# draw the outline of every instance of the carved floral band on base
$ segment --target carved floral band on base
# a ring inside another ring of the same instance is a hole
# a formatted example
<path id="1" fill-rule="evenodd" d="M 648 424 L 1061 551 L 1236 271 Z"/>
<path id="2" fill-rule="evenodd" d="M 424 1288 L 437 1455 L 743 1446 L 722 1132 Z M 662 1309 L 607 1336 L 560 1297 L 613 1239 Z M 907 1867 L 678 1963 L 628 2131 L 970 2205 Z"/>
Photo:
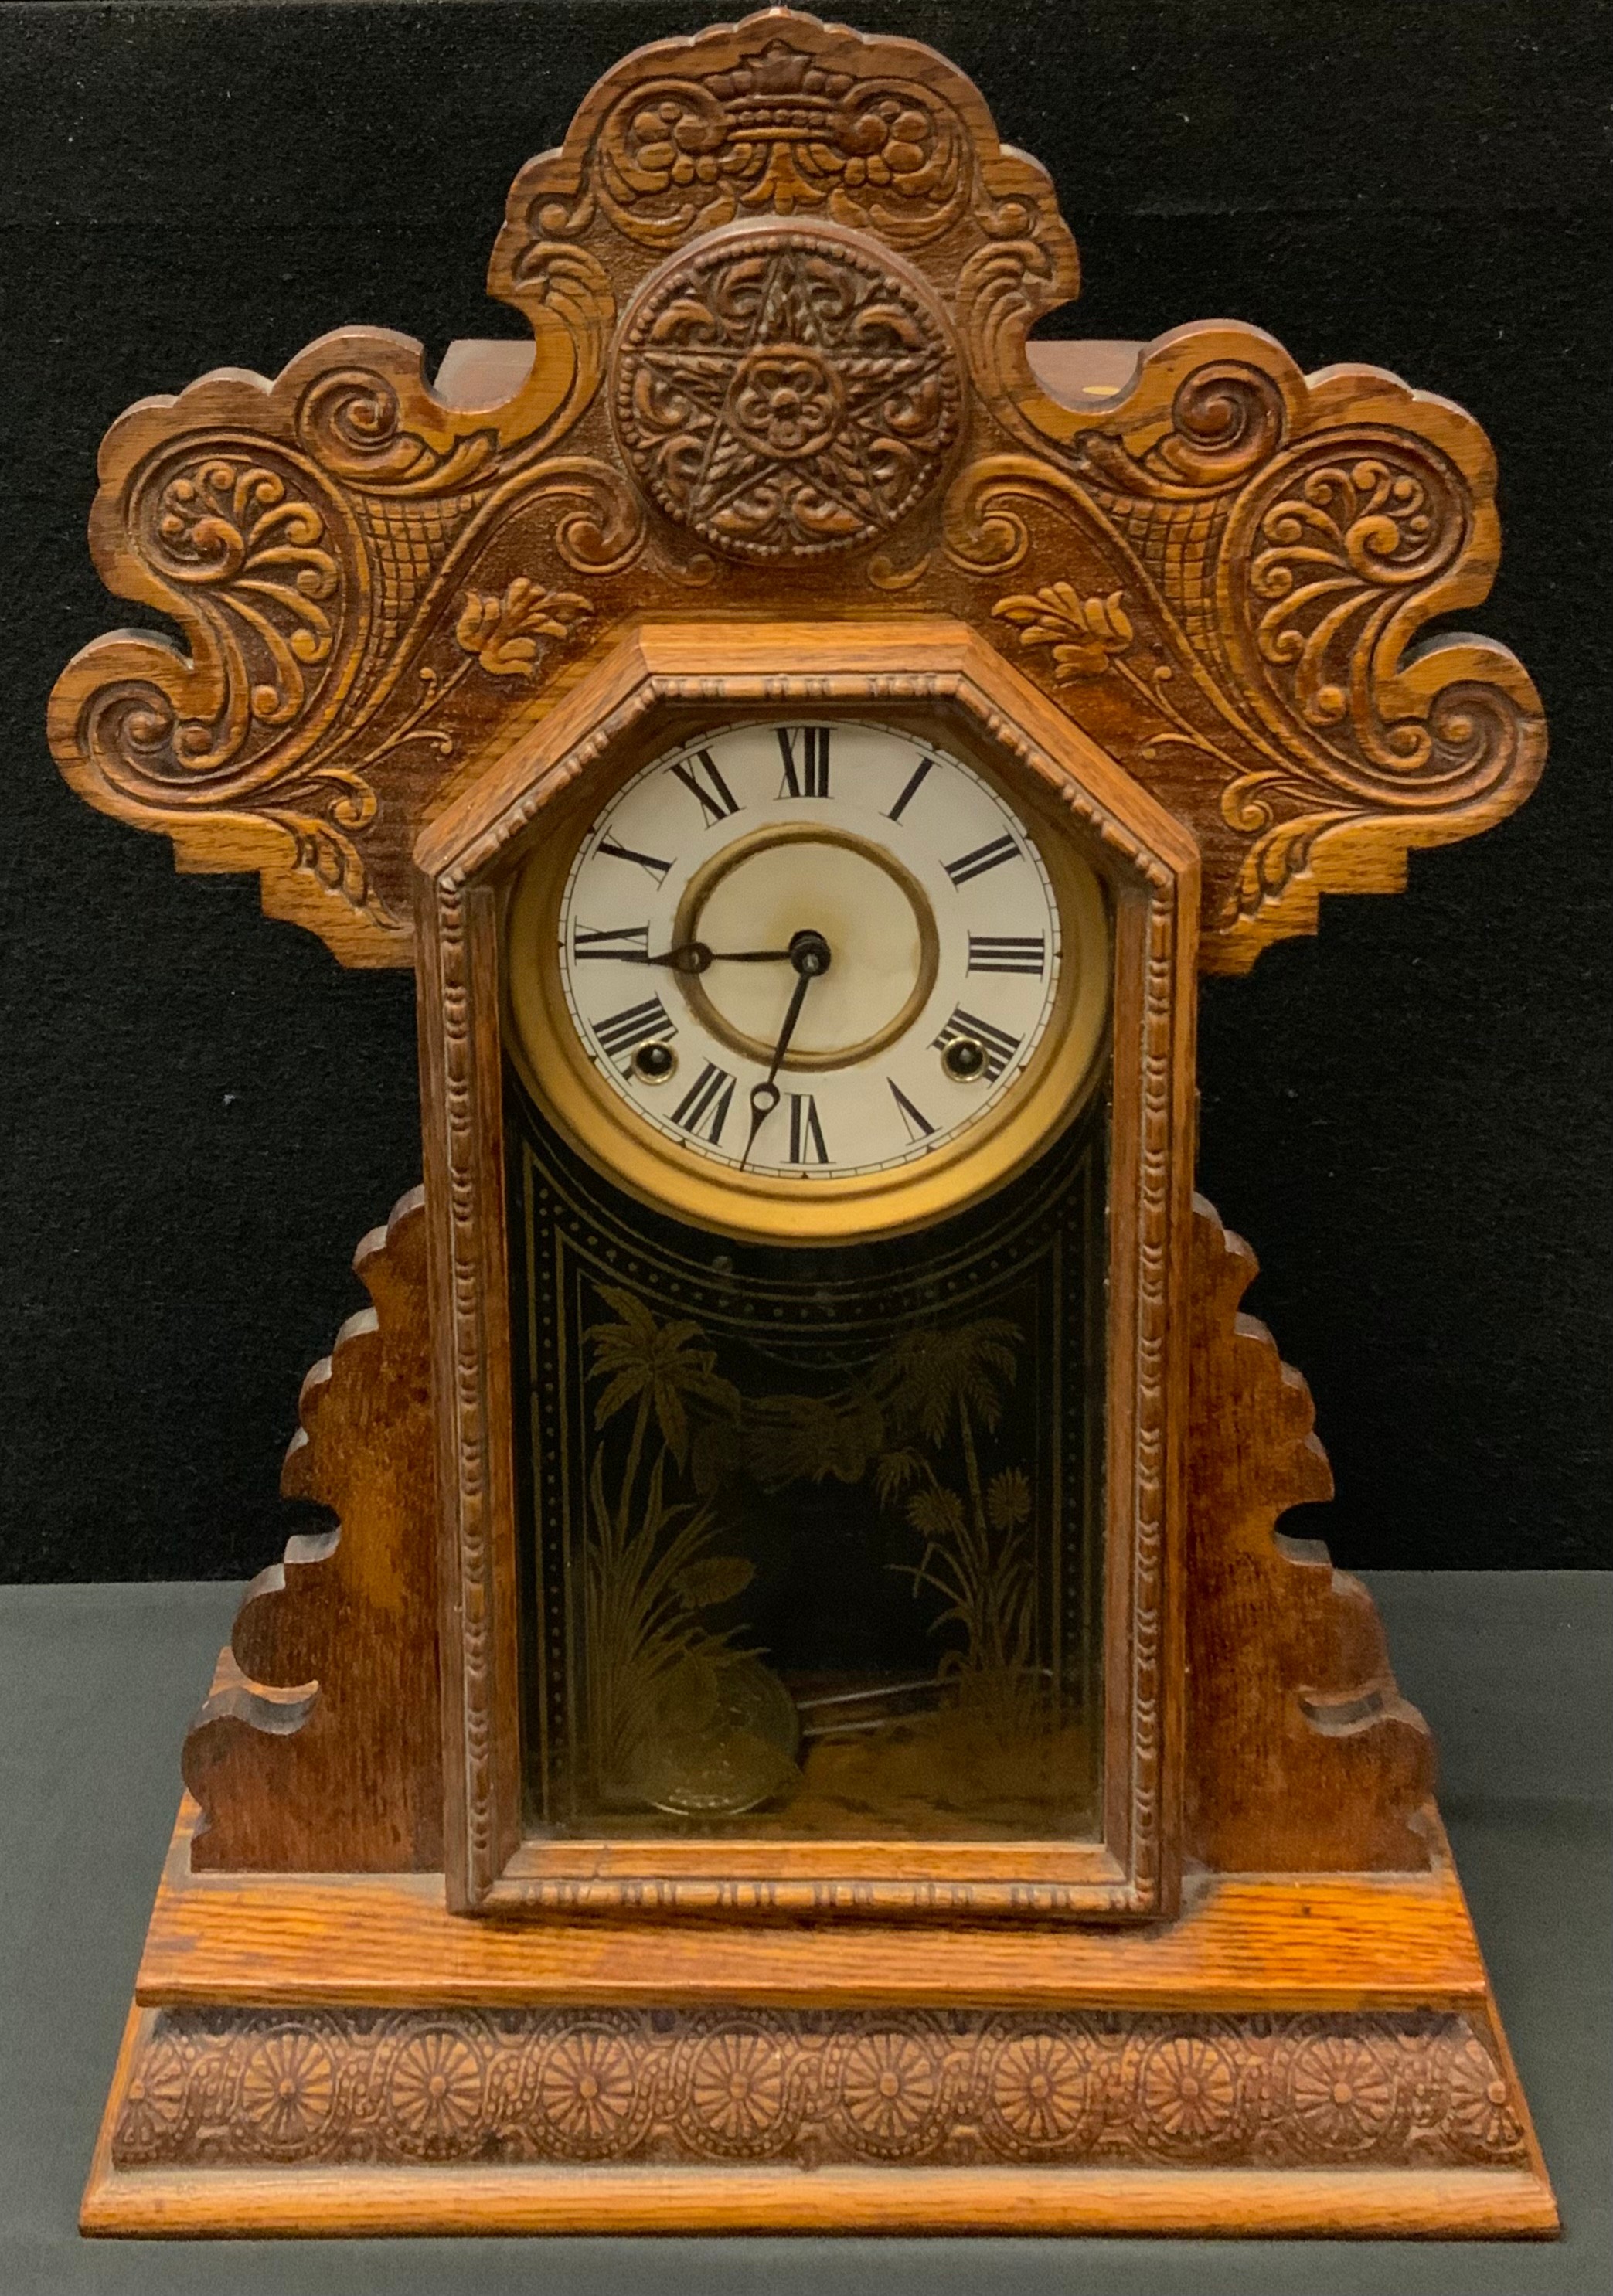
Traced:
<path id="1" fill-rule="evenodd" d="M 118 2169 L 446 2163 L 855 2164 L 1339 2168 L 1517 2167 L 1526 2161 L 1526 2139 L 1506 2074 L 1474 2024 L 1441 2013 L 1236 2017 L 1080 2012 L 686 2010 L 670 2006 L 642 2009 L 161 2011 L 139 2042 L 112 2141 Z"/>

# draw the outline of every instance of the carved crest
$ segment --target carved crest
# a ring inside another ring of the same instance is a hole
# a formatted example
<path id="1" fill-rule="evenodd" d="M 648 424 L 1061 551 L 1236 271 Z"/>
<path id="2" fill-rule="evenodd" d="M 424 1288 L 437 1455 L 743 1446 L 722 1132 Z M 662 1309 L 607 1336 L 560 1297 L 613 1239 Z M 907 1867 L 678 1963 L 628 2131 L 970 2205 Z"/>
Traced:
<path id="1" fill-rule="evenodd" d="M 872 258 L 849 233 L 774 225 L 728 233 L 651 277 L 626 314 L 613 361 L 616 430 L 638 480 L 668 516 L 720 548 L 758 560 L 808 557 L 867 542 L 888 531 L 937 485 L 959 429 L 962 390 L 957 359 L 943 315 L 921 279 L 888 258 Z"/>
<path id="2" fill-rule="evenodd" d="M 462 409 L 434 393 L 406 337 L 350 329 L 309 347 L 273 382 L 227 370 L 131 410 L 108 435 L 91 538 L 110 586 L 178 623 L 181 638 L 119 632 L 70 664 L 52 701 L 52 741 L 64 774 L 92 804 L 171 837 L 184 868 L 259 870 L 267 909 L 310 926 L 349 964 L 412 962 L 410 854 L 420 824 L 557 699 L 633 615 L 951 614 L 985 636 L 1196 832 L 1205 857 L 1205 968 L 1239 971 L 1270 940 L 1314 927 L 1321 891 L 1395 890 L 1411 849 L 1474 834 L 1522 801 L 1544 754 L 1539 700 L 1516 660 L 1486 639 L 1418 640 L 1429 619 L 1483 598 L 1498 554 L 1491 452 L 1470 418 L 1373 370 L 1334 368 L 1307 381 L 1271 339 L 1248 327 L 1188 325 L 1148 344 L 1118 394 L 1044 388 L 1059 348 L 1026 345 L 1034 320 L 1077 291 L 1077 255 L 1043 170 L 1002 144 L 976 90 L 932 51 L 776 10 L 629 56 L 585 99 L 562 147 L 529 162 L 512 188 L 489 284 L 534 330 L 531 373 L 502 405 Z"/>

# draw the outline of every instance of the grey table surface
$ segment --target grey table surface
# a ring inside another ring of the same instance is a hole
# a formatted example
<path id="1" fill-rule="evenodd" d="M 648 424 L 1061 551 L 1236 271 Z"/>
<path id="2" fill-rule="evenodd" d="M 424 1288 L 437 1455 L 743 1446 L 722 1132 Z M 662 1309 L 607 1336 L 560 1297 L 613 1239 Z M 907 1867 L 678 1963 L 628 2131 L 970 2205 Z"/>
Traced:
<path id="1" fill-rule="evenodd" d="M 1568 2227 L 1558 2244 L 1027 2239 L 601 2239 L 146 2243 L 79 2240 L 75 2213 L 176 1799 L 178 1741 L 231 1620 L 239 1589 L 218 1583 L 0 1588 L 0 1766 L 4 1800 L 0 1921 L 6 1950 L 0 1994 L 0 2296 L 54 2296 L 58 2291 L 343 2296 L 343 2292 L 553 2292 L 553 2296 L 965 2296 L 1104 2292 L 1102 2296 L 1214 2296 L 1215 2291 L 1529 2296 L 1546 2291 L 1603 2296 L 1613 2278 L 1609 2128 L 1609 1751 L 1613 1742 L 1613 1574 L 1386 1574 L 1374 1576 L 1403 1687 L 1433 1722 L 1442 1747 L 1442 1805 Z"/>

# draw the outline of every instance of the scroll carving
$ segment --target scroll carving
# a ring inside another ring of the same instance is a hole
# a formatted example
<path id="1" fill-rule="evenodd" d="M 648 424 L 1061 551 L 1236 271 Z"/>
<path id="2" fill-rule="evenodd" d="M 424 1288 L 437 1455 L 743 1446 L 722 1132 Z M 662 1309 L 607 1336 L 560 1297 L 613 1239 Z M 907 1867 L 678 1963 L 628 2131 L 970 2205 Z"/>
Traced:
<path id="1" fill-rule="evenodd" d="M 1196 833 L 1204 855 L 1206 970 L 1240 971 L 1273 939 L 1314 929 L 1322 891 L 1396 890 L 1410 850 L 1478 832 L 1522 801 L 1544 754 L 1539 700 L 1517 661 L 1486 639 L 1419 640 L 1428 621 L 1483 598 L 1498 555 L 1492 460 L 1480 430 L 1458 409 L 1364 368 L 1305 379 L 1268 336 L 1224 324 L 1182 328 L 1148 347 L 1122 398 L 1064 404 L 1036 381 L 1026 345 L 1034 323 L 1077 291 L 1077 256 L 1044 171 L 1002 143 L 976 89 L 931 51 L 777 10 L 627 57 L 583 101 L 561 148 L 529 161 L 512 187 L 488 283 L 536 337 L 530 377 L 504 406 L 463 411 L 436 398 L 406 339 L 351 329 L 310 346 L 274 384 L 228 371 L 131 410 L 108 435 L 92 542 L 110 586 L 178 623 L 180 640 L 123 631 L 90 646 L 63 673 L 52 704 L 52 743 L 67 778 L 93 805 L 172 838 L 182 868 L 258 870 L 267 909 L 317 931 L 348 964 L 413 961 L 411 850 L 422 825 L 642 613 L 778 614 L 947 614 L 987 635 Z"/>
<path id="2" fill-rule="evenodd" d="M 1338 371 L 1308 385 L 1272 345 L 1263 359 L 1211 358 L 1191 367 L 1172 392 L 1167 428 L 1096 431 L 1076 441 L 1072 460 L 1080 484 L 1124 538 L 1213 676 L 1239 747 L 1258 752 L 1218 789 L 1219 819 L 1242 843 L 1215 927 L 1214 968 L 1240 970 L 1269 939 L 1313 926 L 1320 891 L 1398 889 L 1409 849 L 1473 834 L 1518 806 L 1534 784 L 1543 756 L 1543 728 L 1535 692 L 1513 658 L 1486 641 L 1448 638 L 1412 654 L 1417 633 L 1433 616 L 1483 597 L 1497 555 L 1493 460 L 1478 427 L 1458 410 L 1371 371 Z M 1195 346 L 1187 331 L 1159 347 L 1167 376 Z M 1150 396 L 1150 357 L 1133 390 L 1142 415 Z"/>
<path id="3" fill-rule="evenodd" d="M 430 1408 L 423 1192 L 415 1189 L 360 1245 L 354 1264 L 374 1304 L 343 1324 L 332 1354 L 308 1374 L 282 1479 L 283 1494 L 328 1508 L 337 1527 L 291 1539 L 282 1562 L 261 1572 L 248 1589 L 209 1695 L 185 1739 L 184 1775 L 204 1815 L 192 1842 L 192 1866 L 203 1870 L 388 1871 L 438 1867 L 442 1860 L 440 1730 L 437 1658 L 433 1443 Z"/>

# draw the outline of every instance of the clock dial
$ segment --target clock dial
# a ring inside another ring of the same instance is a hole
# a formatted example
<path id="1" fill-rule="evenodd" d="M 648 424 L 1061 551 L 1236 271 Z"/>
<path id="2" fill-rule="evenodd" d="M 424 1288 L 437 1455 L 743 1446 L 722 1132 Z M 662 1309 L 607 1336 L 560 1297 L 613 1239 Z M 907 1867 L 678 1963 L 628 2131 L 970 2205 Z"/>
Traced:
<path id="1" fill-rule="evenodd" d="M 1094 875 L 1052 839 L 1052 865 L 1030 819 L 986 773 L 909 731 L 844 720 L 749 723 L 711 730 L 638 769 L 569 834 L 561 861 L 552 849 L 536 857 L 511 905 L 511 1000 L 529 1082 L 553 1103 L 577 1098 L 544 1089 L 556 1067 L 544 1033 L 556 1035 L 592 1108 L 572 1135 L 651 1193 L 625 1144 L 653 1136 L 661 1173 L 702 1171 L 725 1195 L 708 1201 L 705 1216 L 745 1227 L 741 1201 L 833 1200 L 962 1162 L 972 1143 L 993 1136 L 1056 1057 L 1068 1086 L 1089 1073 L 1107 1010 L 1107 926 Z M 1059 1095 L 1044 1091 L 1038 1125 L 1047 1137 Z M 788 1233 L 787 1211 L 758 1219 Z"/>

